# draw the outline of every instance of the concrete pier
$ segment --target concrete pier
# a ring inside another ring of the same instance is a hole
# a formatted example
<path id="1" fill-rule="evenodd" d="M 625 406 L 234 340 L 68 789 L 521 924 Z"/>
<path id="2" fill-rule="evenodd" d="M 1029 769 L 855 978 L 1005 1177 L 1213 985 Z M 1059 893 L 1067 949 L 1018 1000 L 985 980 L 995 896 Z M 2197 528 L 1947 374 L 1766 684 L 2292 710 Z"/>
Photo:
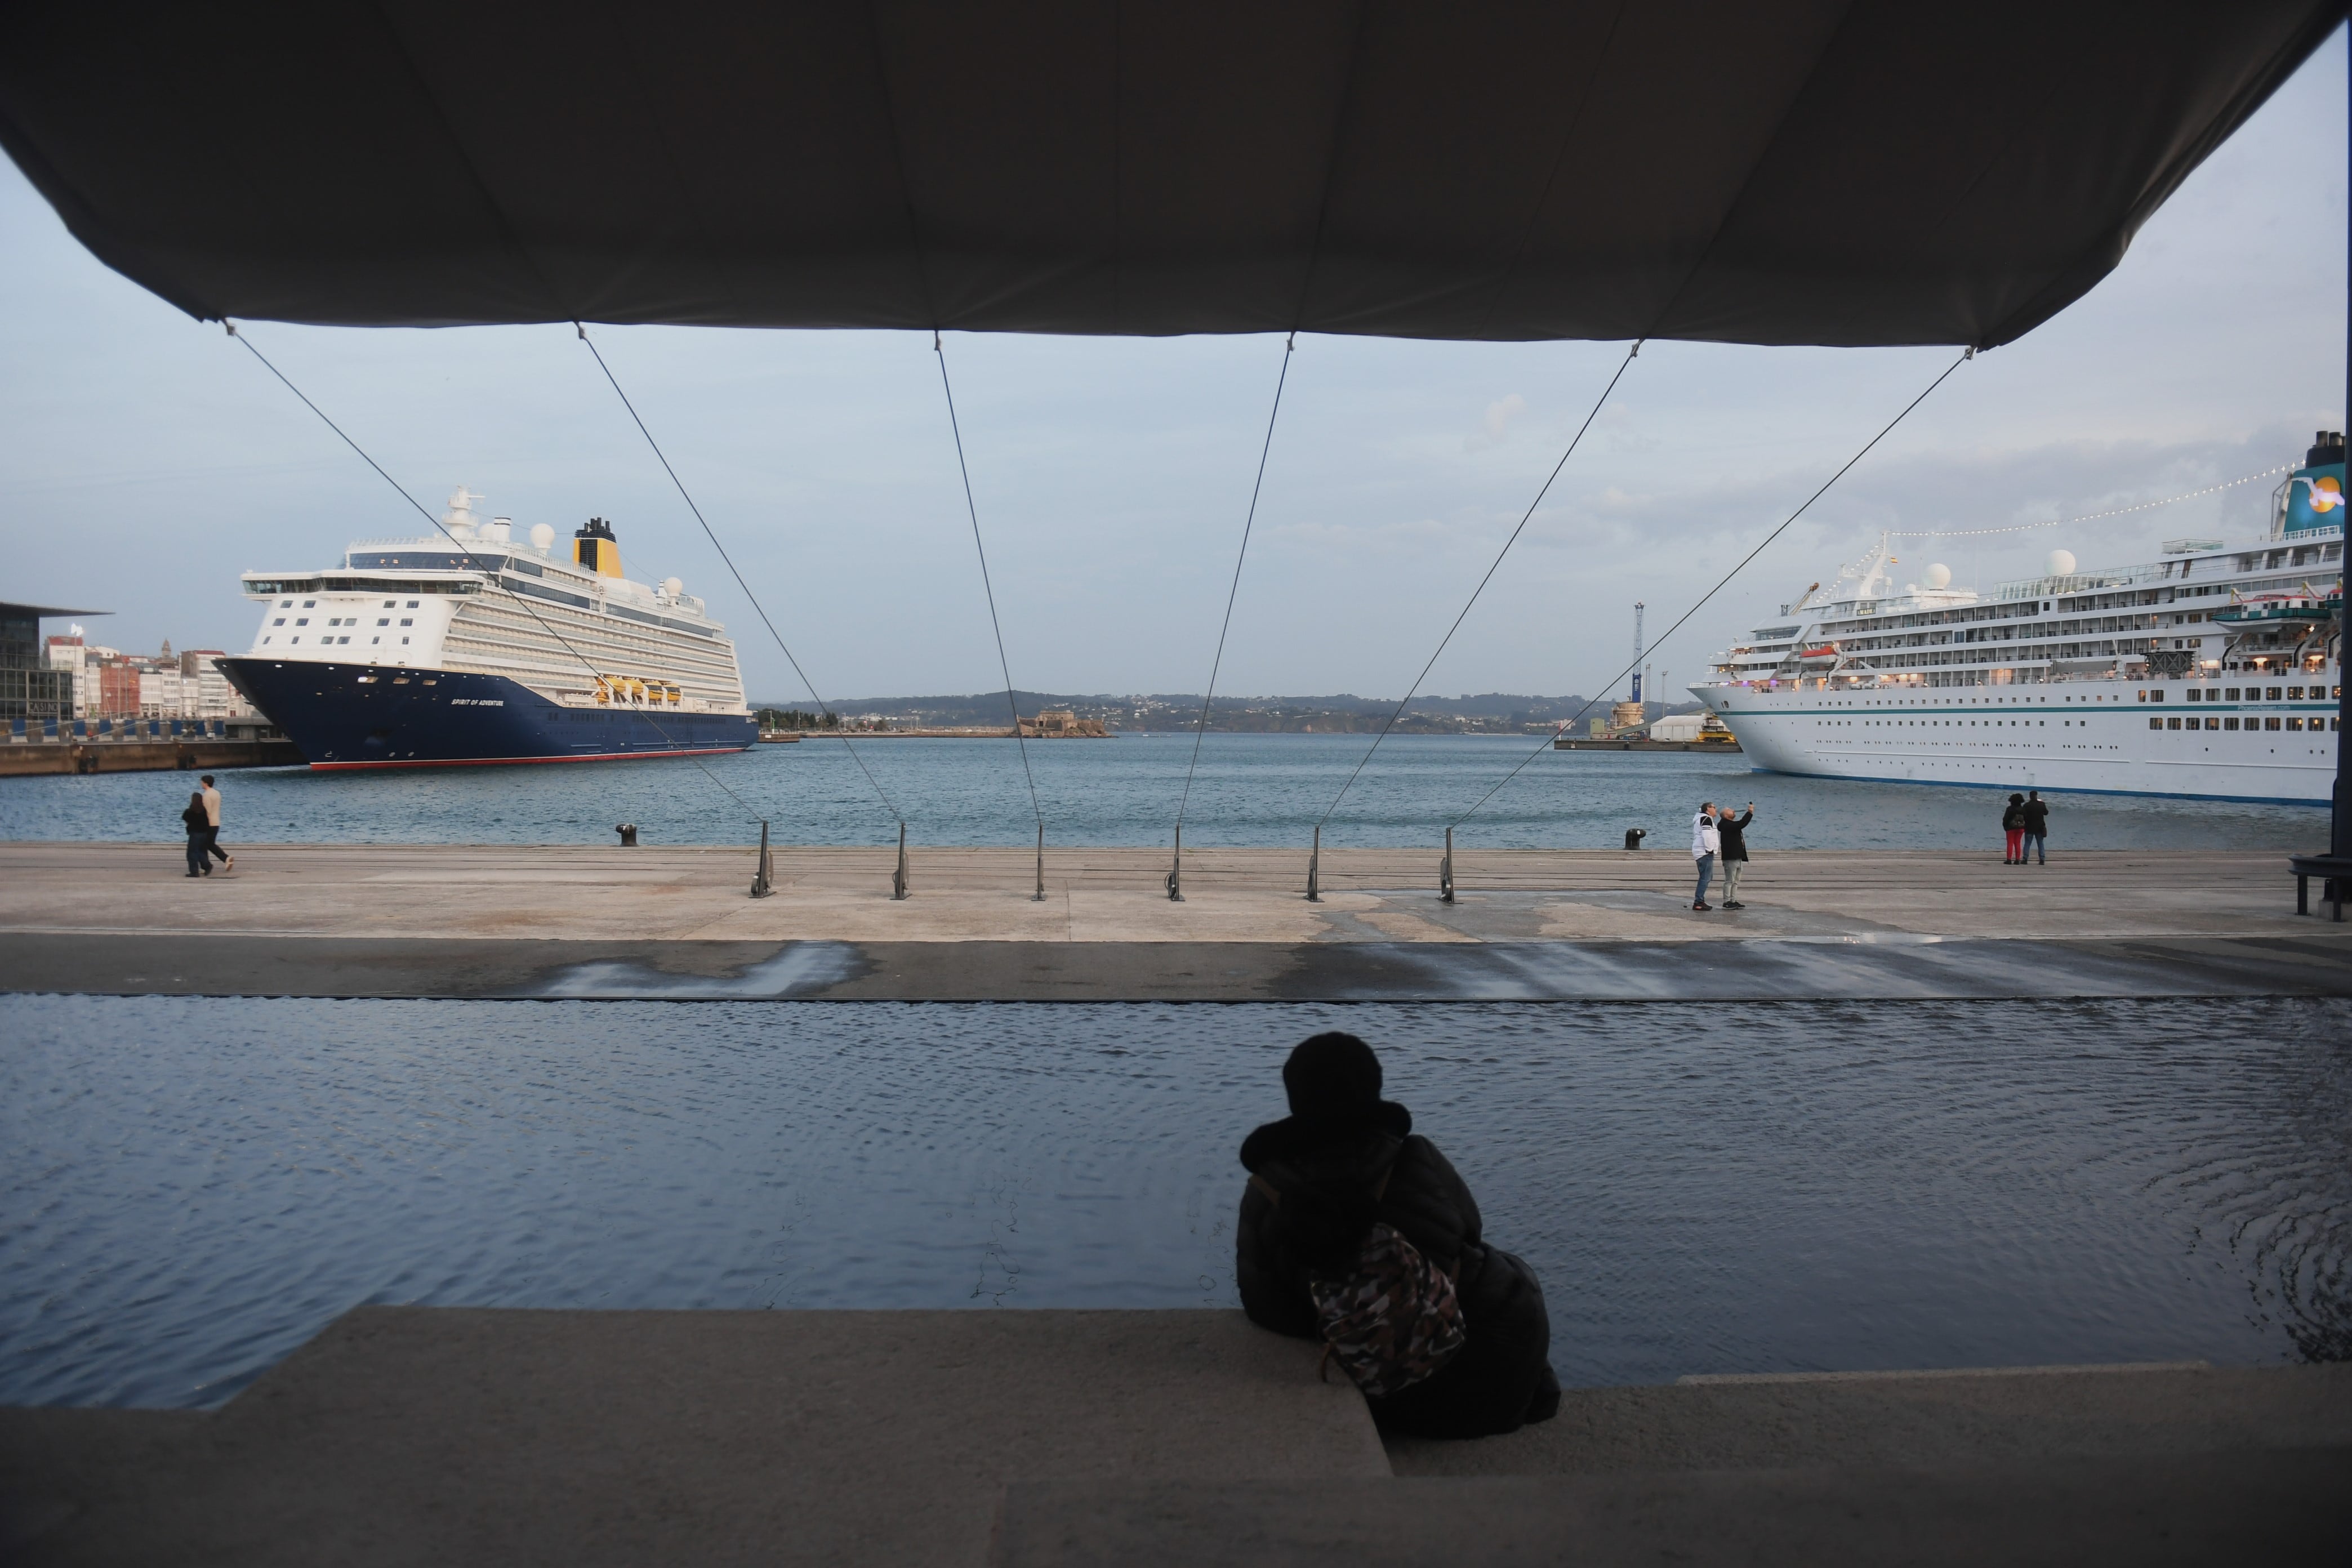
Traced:
<path id="1" fill-rule="evenodd" d="M 1569 1391 L 1556 1421 L 1509 1437 L 1446 1445 L 1382 1444 L 1353 1389 L 1316 1377 L 1317 1351 L 1219 1311 L 579 1312 L 363 1308 L 348 1314 L 218 1412 L 0 1409 L 0 1556 L 25 1565 L 338 1564 L 1102 1564 L 1701 1562 L 1749 1563 L 2338 1562 L 2352 1531 L 2352 1368 L 2066 1370 Z"/>
<path id="2" fill-rule="evenodd" d="M 127 740 L 109 737 L 0 745 L 0 777 L 157 771 L 211 772 L 247 768 L 304 765 L 306 760 L 291 742 L 282 740 L 236 740 L 197 737 Z"/>
<path id="3" fill-rule="evenodd" d="M 2295 916 L 2283 853 L 2073 851 L 2042 867 L 2008 868 L 1993 853 L 1839 851 L 1768 853 L 1750 867 L 1744 911 L 1690 910 L 1688 858 L 1668 851 L 1458 851 L 1454 904 L 1435 896 L 1437 850 L 1326 850 L 1321 903 L 1304 901 L 1305 855 L 1265 848 L 1187 850 L 1184 903 L 1165 899 L 1163 849 L 1047 848 L 1045 901 L 1033 901 L 1034 850 L 916 848 L 910 899 L 888 897 L 894 849 L 779 848 L 774 898 L 751 900 L 752 848 L 237 846 L 237 871 L 188 880 L 177 845 L 1 845 L 0 989 L 126 994 L 1024 1000 L 1773 999 L 1814 996 L 1960 997 L 2352 994 L 2352 928 Z"/>

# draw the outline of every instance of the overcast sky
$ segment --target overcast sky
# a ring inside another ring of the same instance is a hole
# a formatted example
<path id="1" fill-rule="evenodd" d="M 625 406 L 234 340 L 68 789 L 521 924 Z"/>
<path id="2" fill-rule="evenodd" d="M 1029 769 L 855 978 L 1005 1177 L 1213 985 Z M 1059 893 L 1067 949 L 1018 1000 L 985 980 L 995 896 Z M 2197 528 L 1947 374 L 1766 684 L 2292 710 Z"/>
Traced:
<path id="1" fill-rule="evenodd" d="M 2346 388 L 2346 51 L 2341 33 L 2148 224 L 2116 272 L 2054 322 L 1962 368 L 1875 453 L 1652 657 L 1684 682 L 1736 633 L 1872 544 L 1878 529 L 1999 527 L 2158 499 L 2298 459 L 2314 429 L 2342 425 Z M 350 539 L 417 532 L 420 520 L 239 349 L 90 258 L 11 166 L 0 162 L 1 462 L 11 597 L 113 610 L 89 631 L 116 647 L 247 647 L 257 613 L 238 596 L 237 573 L 331 565 Z M 827 698 L 1001 689 L 930 341 L 916 334 L 603 328 L 598 342 L 737 561 Z M 959 335 L 947 347 L 1015 682 L 1048 691 L 1199 691 L 1206 676 L 1283 349 L 1279 338 L 1118 340 Z M 1401 694 L 1444 631 L 1625 352 L 1622 343 L 1478 345 L 1307 337 L 1297 348 L 1219 688 L 1225 692 Z M 1757 349 L 1658 342 L 1646 347 L 1430 680 L 1433 691 L 1591 692 L 1626 662 L 1637 598 L 1654 637 L 1949 362 L 1950 351 Z M 252 340 L 436 513 L 460 483 L 489 497 L 482 510 L 570 531 L 592 513 L 614 520 L 632 576 L 680 575 L 734 630 L 755 697 L 798 699 L 797 684 L 569 328 L 342 331 L 255 323 Z M 2032 574 L 2061 545 L 2091 565 L 2151 559 L 2167 538 L 2263 527 L 2272 480 L 2134 516 L 1989 540 L 1907 541 L 1901 575 L 1940 559 L 1966 586 Z"/>

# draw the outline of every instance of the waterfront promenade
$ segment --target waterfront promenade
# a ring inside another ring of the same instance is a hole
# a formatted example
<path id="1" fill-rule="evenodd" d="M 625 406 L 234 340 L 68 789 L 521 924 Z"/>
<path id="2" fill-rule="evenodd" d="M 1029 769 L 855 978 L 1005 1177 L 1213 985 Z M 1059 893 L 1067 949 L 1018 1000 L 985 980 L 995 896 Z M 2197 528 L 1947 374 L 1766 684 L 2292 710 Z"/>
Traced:
<path id="1" fill-rule="evenodd" d="M 11 891 L 0 921 L 0 989 L 290 994 L 1041 999 L 1466 999 L 2339 994 L 2352 990 L 2352 927 L 2294 915 L 2284 852 L 2081 851 L 2019 869 L 1985 852 L 1787 851 L 1754 862 L 1744 911 L 1690 910 L 1690 860 L 1678 851 L 1459 851 L 1455 903 L 1436 897 L 1437 851 L 1327 850 L 1320 903 L 1304 900 L 1304 853 L 1212 847 L 1186 854 L 1183 903 L 1165 898 L 1166 852 L 1143 848 L 1047 849 L 1045 900 L 1034 900 L 1034 854 L 1018 849 L 915 849 L 909 899 L 889 898 L 892 849 L 784 848 L 775 853 L 776 896 L 752 900 L 751 848 L 249 846 L 232 874 L 186 879 L 176 845 L 0 845 L 0 879 Z"/>
<path id="2" fill-rule="evenodd" d="M 2340 1366 L 1969 1369 L 1570 1388 L 1554 1422 L 1477 1443 L 1383 1442 L 1351 1388 L 1317 1377 L 1315 1347 L 1255 1331 L 1231 1310 L 567 1311 L 359 1306 L 216 1411 L 0 1407 L 0 1558 L 34 1564 L 783 1563 L 1044 1565 L 1499 1563 L 2169 1563 L 2335 1562 L 2352 1525 L 2352 1370 Z M 1460 852 L 1454 904 L 1437 900 L 1435 850 L 1327 852 L 1323 903 L 1303 901 L 1304 854 L 1213 848 L 1187 856 L 1184 903 L 1166 900 L 1157 849 L 1049 849 L 1043 904 L 1028 851 L 917 848 L 911 899 L 889 899 L 890 850 L 780 849 L 776 897 L 750 900 L 751 848 L 241 846 L 236 874 L 188 881 L 175 845 L 0 845 L 0 989 L 205 995 L 1129 1000 L 2223 996 L 2352 994 L 2352 927 L 2295 917 L 2282 852 L 2078 852 L 2021 870 L 1983 853 L 1780 852 L 1754 863 L 1748 911 L 1690 911 L 1687 857 L 1668 851 Z M 1589 1285 L 1547 1278 L 1563 1303 Z"/>

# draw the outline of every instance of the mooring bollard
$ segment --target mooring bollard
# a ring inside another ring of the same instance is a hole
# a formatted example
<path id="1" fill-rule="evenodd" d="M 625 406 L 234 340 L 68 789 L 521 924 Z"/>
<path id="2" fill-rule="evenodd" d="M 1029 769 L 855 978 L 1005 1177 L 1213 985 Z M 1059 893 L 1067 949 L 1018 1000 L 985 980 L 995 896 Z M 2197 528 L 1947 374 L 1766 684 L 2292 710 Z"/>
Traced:
<path id="1" fill-rule="evenodd" d="M 615 831 L 620 837 L 621 847 L 638 847 L 638 829 L 635 824 L 616 825 Z"/>
<path id="2" fill-rule="evenodd" d="M 892 879 L 892 898 L 894 901 L 906 900 L 908 895 L 908 873 L 906 824 L 902 821 L 899 826 L 898 858 Z"/>
<path id="3" fill-rule="evenodd" d="M 1168 896 L 1171 901 L 1184 901 L 1181 888 L 1181 823 L 1176 825 L 1175 835 L 1174 857 L 1171 871 L 1165 880 Z"/>
<path id="4" fill-rule="evenodd" d="M 1647 829 L 1630 828 L 1625 831 L 1623 847 L 1628 850 L 1638 850 L 1643 848 L 1643 840 L 1647 835 Z"/>
<path id="5" fill-rule="evenodd" d="M 762 819 L 757 868 L 750 896 L 755 900 L 772 896 L 772 867 L 768 822 Z"/>
<path id="6" fill-rule="evenodd" d="M 1320 827 L 1318 824 L 1314 830 L 1314 838 L 1307 872 L 1306 901 L 1321 901 L 1319 896 L 1319 847 Z"/>
<path id="7" fill-rule="evenodd" d="M 1032 901 L 1045 901 L 1046 896 L 1045 885 L 1044 866 L 1045 829 L 1040 822 L 1037 831 L 1037 843 L 1035 889 Z"/>
<path id="8" fill-rule="evenodd" d="M 1441 901 L 1450 904 L 1455 901 L 1453 866 L 1453 829 L 1449 826 L 1445 833 L 1445 850 L 1440 868 L 1440 890 Z"/>

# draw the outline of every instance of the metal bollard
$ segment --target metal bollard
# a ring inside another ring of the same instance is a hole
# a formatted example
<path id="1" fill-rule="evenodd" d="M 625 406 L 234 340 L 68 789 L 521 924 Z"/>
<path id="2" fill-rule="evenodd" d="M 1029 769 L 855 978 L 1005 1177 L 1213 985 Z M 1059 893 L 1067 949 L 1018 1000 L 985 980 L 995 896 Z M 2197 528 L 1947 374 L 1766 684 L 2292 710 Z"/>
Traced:
<path id="1" fill-rule="evenodd" d="M 632 824 L 616 825 L 615 831 L 620 836 L 621 847 L 638 847 L 638 826 Z"/>
<path id="2" fill-rule="evenodd" d="M 750 896 L 755 900 L 772 896 L 774 890 L 772 885 L 772 862 L 770 844 L 768 821 L 762 819 L 757 868 Z"/>
<path id="3" fill-rule="evenodd" d="M 892 879 L 892 898 L 894 901 L 906 900 L 908 895 L 908 870 L 906 824 L 902 821 L 899 826 L 898 859 Z"/>
<path id="4" fill-rule="evenodd" d="M 1174 858 L 1171 868 L 1164 881 L 1170 901 L 1185 901 L 1181 889 L 1181 823 L 1176 825 Z"/>
<path id="5" fill-rule="evenodd" d="M 1449 826 L 1445 834 L 1445 850 L 1440 868 L 1440 892 L 1441 901 L 1450 904 L 1455 902 L 1453 867 L 1453 830 Z"/>
<path id="6" fill-rule="evenodd" d="M 1319 896 L 1319 848 L 1320 828 L 1319 824 L 1314 828 L 1314 838 L 1307 872 L 1306 901 L 1321 901 Z"/>
<path id="7" fill-rule="evenodd" d="M 1625 829 L 1623 847 L 1628 850 L 1638 850 L 1643 848 L 1643 840 L 1647 835 L 1648 830 L 1637 828 Z"/>

